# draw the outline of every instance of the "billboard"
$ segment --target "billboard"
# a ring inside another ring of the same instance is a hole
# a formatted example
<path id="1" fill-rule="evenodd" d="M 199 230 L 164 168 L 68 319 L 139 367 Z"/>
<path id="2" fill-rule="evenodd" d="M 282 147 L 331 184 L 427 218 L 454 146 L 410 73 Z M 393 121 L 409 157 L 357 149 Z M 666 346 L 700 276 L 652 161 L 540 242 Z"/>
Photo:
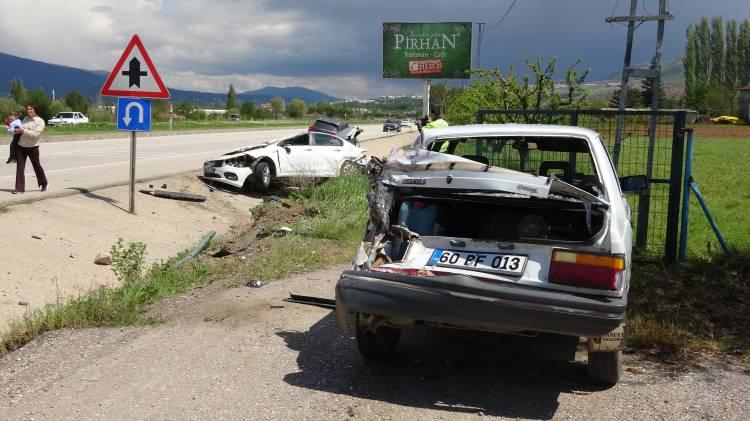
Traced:
<path id="1" fill-rule="evenodd" d="M 471 67 L 472 22 L 442 22 L 440 23 L 383 23 L 383 78 L 450 79 L 467 79 L 471 77 L 467 72 Z"/>

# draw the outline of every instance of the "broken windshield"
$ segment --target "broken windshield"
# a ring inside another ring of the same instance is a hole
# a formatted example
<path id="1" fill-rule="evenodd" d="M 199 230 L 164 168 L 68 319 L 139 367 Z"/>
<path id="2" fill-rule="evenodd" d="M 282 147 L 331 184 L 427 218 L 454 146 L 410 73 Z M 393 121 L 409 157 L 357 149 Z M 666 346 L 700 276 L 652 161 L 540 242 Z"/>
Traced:
<path id="1" fill-rule="evenodd" d="M 569 137 L 521 136 L 492 136 L 490 137 L 464 137 L 438 138 L 425 146 L 427 150 L 458 156 L 486 165 L 503 168 L 546 177 L 552 175 L 565 182 L 597 196 L 601 196 L 601 186 L 594 162 L 587 141 L 581 138 Z"/>

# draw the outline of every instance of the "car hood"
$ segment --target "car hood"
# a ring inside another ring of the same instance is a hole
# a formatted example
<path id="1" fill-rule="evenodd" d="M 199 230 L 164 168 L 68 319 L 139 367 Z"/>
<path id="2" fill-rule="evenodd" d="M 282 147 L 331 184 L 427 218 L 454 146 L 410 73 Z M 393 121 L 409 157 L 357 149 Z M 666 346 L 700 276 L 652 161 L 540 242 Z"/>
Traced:
<path id="1" fill-rule="evenodd" d="M 588 205 L 594 204 L 608 208 L 609 203 L 604 199 L 564 182 L 554 176 L 546 177 L 488 165 L 457 156 L 421 149 L 395 149 L 383 166 L 383 182 L 394 186 L 413 187 L 486 192 L 493 191 L 545 199 L 555 195 L 577 199 Z"/>

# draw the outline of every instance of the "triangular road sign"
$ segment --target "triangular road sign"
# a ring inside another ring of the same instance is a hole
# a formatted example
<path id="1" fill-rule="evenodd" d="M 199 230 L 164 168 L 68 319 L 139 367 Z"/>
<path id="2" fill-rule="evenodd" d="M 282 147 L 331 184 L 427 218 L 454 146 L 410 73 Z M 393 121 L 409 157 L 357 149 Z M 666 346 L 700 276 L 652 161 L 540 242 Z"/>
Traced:
<path id="1" fill-rule="evenodd" d="M 108 96 L 150 98 L 169 98 L 170 94 L 161 79 L 137 34 L 133 36 L 129 43 L 101 89 L 101 95 Z"/>

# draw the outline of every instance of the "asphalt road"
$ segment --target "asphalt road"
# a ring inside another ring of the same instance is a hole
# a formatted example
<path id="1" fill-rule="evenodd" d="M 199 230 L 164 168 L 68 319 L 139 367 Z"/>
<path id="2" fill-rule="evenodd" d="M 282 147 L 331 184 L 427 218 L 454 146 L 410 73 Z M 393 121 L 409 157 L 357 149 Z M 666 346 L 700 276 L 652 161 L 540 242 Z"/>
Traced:
<path id="1" fill-rule="evenodd" d="M 10 195 L 14 187 L 16 166 L 0 164 L 0 205 L 37 200 L 45 196 L 57 196 L 110 186 L 127 184 L 129 180 L 129 139 L 102 139 L 65 142 L 42 143 L 40 148 L 41 160 L 49 181 L 48 191 L 44 193 L 39 192 L 30 162 L 26 166 L 26 194 Z M 220 133 L 190 134 L 159 136 L 138 135 L 137 146 L 136 179 L 140 181 L 162 177 L 183 172 L 200 169 L 205 160 L 238 147 L 256 144 L 301 132 L 304 128 L 287 128 L 270 130 Z M 365 141 L 383 136 L 382 127 L 378 125 L 365 125 L 359 139 Z M 0 149 L 0 156 L 7 156 L 7 145 Z"/>

